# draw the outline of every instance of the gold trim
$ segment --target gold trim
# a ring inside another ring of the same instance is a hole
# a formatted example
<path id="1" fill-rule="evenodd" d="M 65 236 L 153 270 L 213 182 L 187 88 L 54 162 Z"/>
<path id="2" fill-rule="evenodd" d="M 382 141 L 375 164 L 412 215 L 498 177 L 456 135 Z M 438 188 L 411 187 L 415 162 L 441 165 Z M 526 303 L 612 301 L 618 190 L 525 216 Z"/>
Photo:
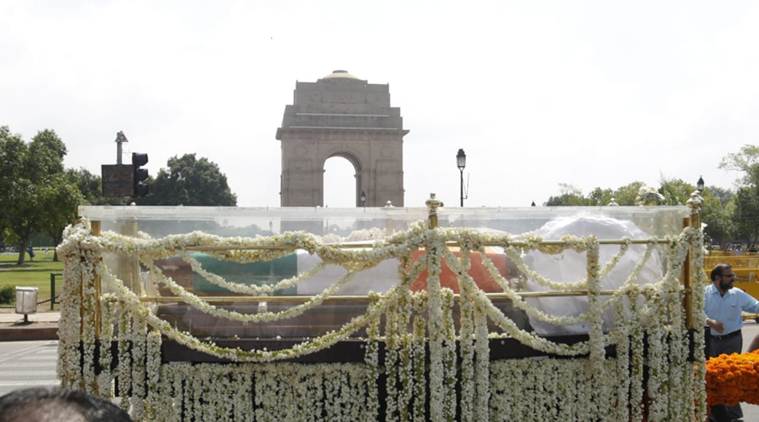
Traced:
<path id="1" fill-rule="evenodd" d="M 313 298 L 313 296 L 200 296 L 200 298 L 209 303 L 217 302 L 256 303 L 260 302 L 281 303 L 303 303 Z M 557 297 L 582 296 L 588 296 L 589 292 L 586 290 L 569 290 L 567 291 L 517 292 L 521 297 L 526 298 Z M 365 295 L 339 295 L 326 298 L 323 302 L 369 302 L 369 296 Z M 187 300 L 179 296 L 142 296 L 139 301 L 144 302 L 163 303 L 178 302 L 184 302 Z M 508 299 L 508 295 L 504 293 L 486 293 L 489 299 L 494 300 L 499 300 Z M 614 294 L 615 290 L 601 290 L 598 295 L 605 296 L 609 296 Z M 455 293 L 454 297 L 457 299 L 461 296 Z"/>
<path id="2" fill-rule="evenodd" d="M 190 246 L 183 249 L 189 251 L 221 251 L 244 250 L 286 250 L 286 248 L 262 245 L 262 246 L 235 247 L 217 246 Z M 635 245 L 647 245 L 651 243 L 668 245 L 671 241 L 666 239 L 653 238 L 655 239 L 643 239 L 624 241 L 626 240 L 598 240 L 599 245 L 622 245 L 627 243 Z M 346 249 L 364 249 L 373 248 L 375 243 L 365 243 L 335 244 L 328 245 L 335 247 Z M 482 246 L 495 246 L 528 247 L 533 245 L 523 242 L 493 243 L 481 243 Z M 538 242 L 539 245 L 548 246 L 566 246 L 566 242 L 558 240 L 559 241 L 544 241 Z M 446 247 L 458 247 L 460 243 L 452 241 L 446 242 Z"/>

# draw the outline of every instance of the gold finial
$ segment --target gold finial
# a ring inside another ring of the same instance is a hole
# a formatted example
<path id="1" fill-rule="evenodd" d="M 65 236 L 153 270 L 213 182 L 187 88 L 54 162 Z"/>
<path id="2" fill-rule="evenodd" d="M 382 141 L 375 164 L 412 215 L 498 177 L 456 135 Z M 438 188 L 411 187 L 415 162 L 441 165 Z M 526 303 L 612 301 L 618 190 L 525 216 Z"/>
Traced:
<path id="1" fill-rule="evenodd" d="M 437 208 L 444 205 L 442 201 L 436 199 L 436 193 L 431 193 L 429 199 L 425 203 L 428 208 L 428 227 L 432 229 L 436 228 L 438 225 Z"/>

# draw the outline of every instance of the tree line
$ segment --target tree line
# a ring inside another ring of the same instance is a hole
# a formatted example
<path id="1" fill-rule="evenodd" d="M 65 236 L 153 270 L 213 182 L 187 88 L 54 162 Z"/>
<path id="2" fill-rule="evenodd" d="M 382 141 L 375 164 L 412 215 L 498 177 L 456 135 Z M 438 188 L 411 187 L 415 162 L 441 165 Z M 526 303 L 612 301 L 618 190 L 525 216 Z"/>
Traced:
<path id="1" fill-rule="evenodd" d="M 713 186 L 705 186 L 702 193 L 704 200 L 702 212 L 702 222 L 706 225 L 705 229 L 706 241 L 724 248 L 731 243 L 740 243 L 751 249 L 756 249 L 759 244 L 759 146 L 746 145 L 737 152 L 728 154 L 718 164 L 721 169 L 736 171 L 741 175 L 734 190 Z M 559 195 L 551 196 L 544 205 L 549 206 L 603 206 L 612 204 L 623 205 L 638 205 L 646 200 L 640 195 L 647 190 L 645 184 L 638 180 L 614 189 L 597 187 L 586 194 L 572 185 L 560 184 Z M 684 205 L 696 188 L 694 184 L 676 178 L 661 180 L 659 187 L 655 191 L 657 197 L 655 202 L 660 205 Z"/>
<path id="2" fill-rule="evenodd" d="M 102 195 L 100 176 L 83 169 L 65 168 L 63 160 L 67 152 L 66 145 L 52 129 L 41 130 L 28 143 L 7 127 L 0 126 L 0 245 L 13 245 L 19 249 L 18 264 L 24 264 L 26 250 L 33 235 L 47 235 L 55 245 L 61 242 L 63 228 L 77 219 L 77 208 L 81 205 L 127 205 L 133 201 L 140 205 L 235 206 L 238 199 L 229 188 L 226 177 L 215 163 L 191 153 L 172 157 L 157 175 L 148 179 L 149 194 L 141 198 L 109 198 Z M 759 146 L 747 145 L 737 152 L 729 154 L 718 164 L 722 169 L 738 171 L 741 176 L 735 190 L 709 186 L 703 190 L 704 203 L 702 219 L 706 226 L 707 241 L 725 246 L 732 242 L 739 242 L 755 249 L 759 243 Z M 621 205 L 637 205 L 645 188 L 642 182 L 636 181 L 615 189 L 598 187 L 585 194 L 571 185 L 561 184 L 560 194 L 550 197 L 544 206 L 602 206 L 614 203 Z M 696 187 L 692 184 L 679 179 L 664 179 L 656 191 L 658 204 L 677 205 L 684 204 Z"/>
<path id="3" fill-rule="evenodd" d="M 160 169 L 157 175 L 148 179 L 150 193 L 143 198 L 112 198 L 102 196 L 101 177 L 84 169 L 64 168 L 64 158 L 67 153 L 66 145 L 53 130 L 47 129 L 40 131 L 28 142 L 5 126 L 0 126 L 0 245 L 12 245 L 18 248 L 17 265 L 25 263 L 25 252 L 28 248 L 33 235 L 45 235 L 56 245 L 61 243 L 63 228 L 76 220 L 78 205 L 126 205 L 134 201 L 139 205 L 181 205 L 236 206 L 236 196 L 229 188 L 226 177 L 215 163 L 194 154 L 187 154 L 170 158 L 166 168 Z"/>

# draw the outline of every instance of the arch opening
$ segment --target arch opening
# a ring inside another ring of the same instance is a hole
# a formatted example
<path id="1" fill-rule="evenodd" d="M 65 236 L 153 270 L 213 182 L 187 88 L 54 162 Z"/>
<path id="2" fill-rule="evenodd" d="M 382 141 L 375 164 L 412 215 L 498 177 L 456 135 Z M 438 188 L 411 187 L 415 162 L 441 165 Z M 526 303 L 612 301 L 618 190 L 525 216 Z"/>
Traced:
<path id="1" fill-rule="evenodd" d="M 323 189 L 323 206 L 333 208 L 341 208 L 361 206 L 361 179 L 360 166 L 357 160 L 352 156 L 345 154 L 335 154 L 326 159 L 323 166 L 323 179 L 322 183 Z"/>

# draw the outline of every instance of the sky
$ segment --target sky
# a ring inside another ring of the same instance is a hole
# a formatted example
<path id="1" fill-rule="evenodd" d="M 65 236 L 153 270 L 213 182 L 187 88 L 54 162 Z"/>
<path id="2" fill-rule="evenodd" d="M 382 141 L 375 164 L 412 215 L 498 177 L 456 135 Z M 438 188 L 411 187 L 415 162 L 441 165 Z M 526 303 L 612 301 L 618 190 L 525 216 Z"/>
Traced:
<path id="1" fill-rule="evenodd" d="M 292 104 L 296 81 L 314 81 L 340 68 L 372 83 L 389 83 L 392 106 L 399 107 L 409 134 L 404 137 L 405 205 L 421 207 L 431 191 L 452 207 L 459 202 L 459 173 L 454 160 L 459 147 L 467 153 L 468 206 L 526 206 L 558 193 L 562 182 L 587 192 L 596 186 L 614 188 L 638 180 L 657 187 L 662 178 L 680 178 L 694 183 L 702 175 L 708 185 L 733 187 L 738 174 L 717 168 L 722 157 L 746 144 L 759 144 L 759 3 L 748 1 L 533 2 L 355 1 L 159 1 L 6 1 L 0 2 L 0 123 L 28 140 L 41 129 L 54 129 L 69 147 L 65 165 L 99 173 L 101 164 L 116 163 L 115 133 L 121 129 L 129 139 L 124 151 L 149 153 L 148 170 L 155 175 L 171 156 L 194 152 L 220 165 L 240 206 L 279 206 L 280 144 L 275 138 L 286 104 Z M 330 207 L 354 205 L 353 170 L 348 162 L 338 158 L 327 160 L 325 203 Z"/>

